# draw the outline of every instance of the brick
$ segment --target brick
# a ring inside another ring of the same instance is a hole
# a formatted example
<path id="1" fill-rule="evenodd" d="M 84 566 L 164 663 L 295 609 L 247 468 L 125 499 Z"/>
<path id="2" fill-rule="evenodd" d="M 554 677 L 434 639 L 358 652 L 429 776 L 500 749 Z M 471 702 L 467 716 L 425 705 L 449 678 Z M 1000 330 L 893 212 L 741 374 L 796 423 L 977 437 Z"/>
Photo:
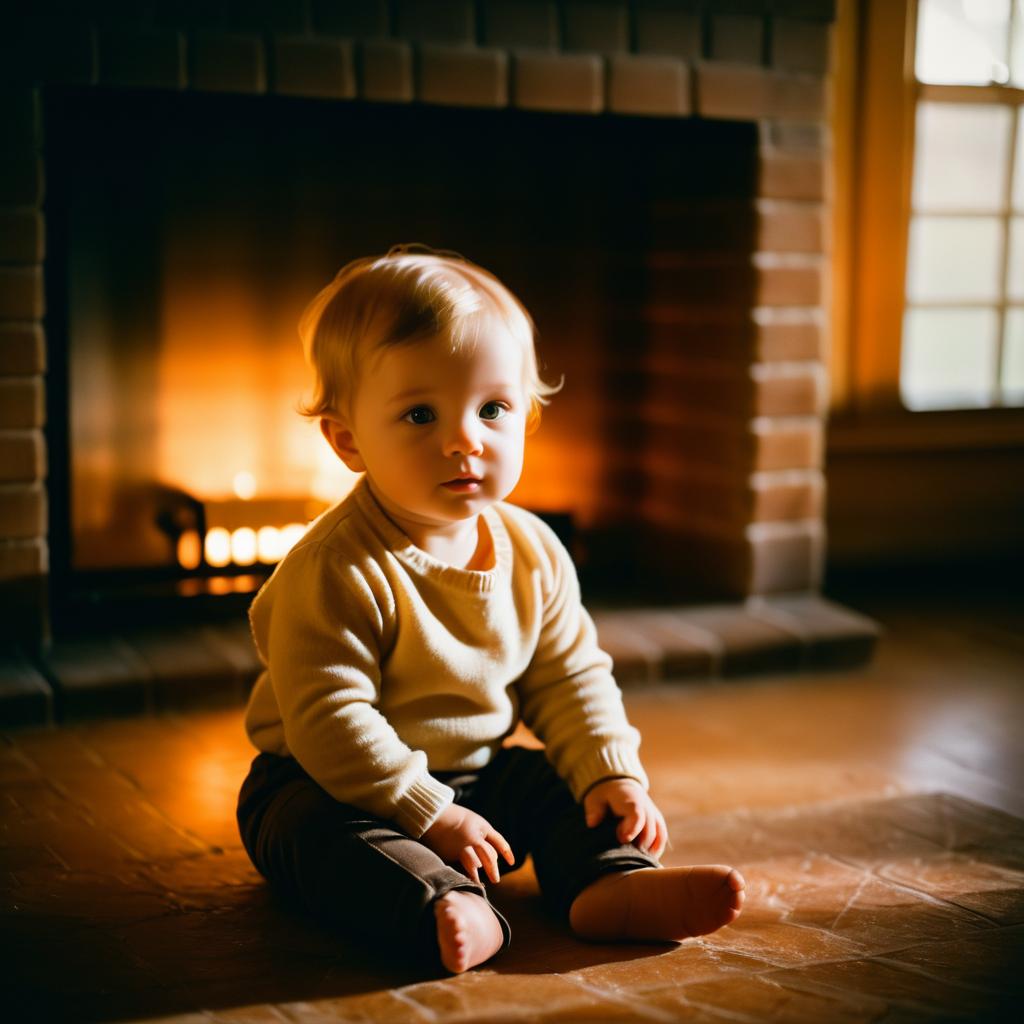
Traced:
<path id="1" fill-rule="evenodd" d="M 760 472 L 752 474 L 749 481 L 753 494 L 751 518 L 754 522 L 789 520 L 820 519 L 824 511 L 824 474 L 817 470 L 789 470 L 791 471 Z"/>
<path id="2" fill-rule="evenodd" d="M 278 38 L 273 43 L 274 91 L 287 95 L 328 98 L 355 98 L 356 92 L 353 44 L 350 40 L 334 39 Z"/>
<path id="3" fill-rule="evenodd" d="M 735 252 L 687 252 L 655 251 L 648 256 L 648 295 L 650 303 L 706 312 L 718 307 L 737 310 L 754 305 L 758 272 L 750 256 Z"/>
<path id="4" fill-rule="evenodd" d="M 18 147 L 13 150 L 8 150 L 0 162 L 0 203 L 15 205 L 37 206 L 42 203 L 44 196 L 43 161 L 33 149 Z"/>
<path id="5" fill-rule="evenodd" d="M 821 201 L 826 198 L 825 175 L 825 164 L 822 156 L 796 155 L 772 151 L 762 151 L 759 166 L 758 196 L 767 198 Z"/>
<path id="6" fill-rule="evenodd" d="M 312 0 L 312 26 L 317 33 L 343 36 L 355 39 L 386 39 L 390 32 L 390 14 L 388 0 Z"/>
<path id="7" fill-rule="evenodd" d="M 484 0 L 482 8 L 482 40 L 486 45 L 511 49 L 527 49 L 558 50 L 560 43 L 558 4 L 544 0 Z"/>
<path id="8" fill-rule="evenodd" d="M 17 650 L 2 650 L 0 654 L 0 725 L 6 728 L 45 725 L 53 720 L 53 694 L 47 681 L 29 660 Z"/>
<path id="9" fill-rule="evenodd" d="M 6 583 L 17 580 L 41 576 L 48 571 L 48 552 L 45 540 L 41 538 L 32 539 L 0 539 L 0 581 Z"/>
<path id="10" fill-rule="evenodd" d="M 41 430 L 0 430 L 0 481 L 7 482 L 23 481 L 32 482 L 43 479 L 46 474 L 46 456 L 44 439 Z"/>
<path id="11" fill-rule="evenodd" d="M 594 619 L 598 634 L 598 640 L 601 647 L 613 659 L 613 671 L 616 679 L 621 686 L 650 684 L 659 680 L 662 658 L 661 647 L 640 632 L 632 628 L 627 621 L 621 621 L 614 613 L 610 615 L 595 613 Z"/>
<path id="12" fill-rule="evenodd" d="M 0 377 L 0 429 L 41 427 L 45 420 L 45 395 L 42 376 Z"/>
<path id="13" fill-rule="evenodd" d="M 0 263 L 41 263 L 45 254 L 45 236 L 43 216 L 39 209 L 31 208 L 3 207 L 0 211 Z"/>
<path id="14" fill-rule="evenodd" d="M 677 400 L 672 405 L 650 403 L 644 407 L 643 418 L 649 429 L 648 448 L 653 458 L 686 459 L 743 472 L 821 468 L 824 448 L 824 424 L 818 416 L 773 418 L 760 416 L 745 420 L 737 416 L 687 406 Z"/>
<path id="15" fill-rule="evenodd" d="M 182 89 L 186 84 L 186 69 L 184 35 L 172 29 L 101 29 L 98 39 L 99 59 L 99 84 L 122 87 Z"/>
<path id="16" fill-rule="evenodd" d="M 238 93 L 262 93 L 268 90 L 264 41 L 258 36 L 201 31 L 193 36 L 189 53 L 191 87 L 199 90 Z"/>
<path id="17" fill-rule="evenodd" d="M 769 254 L 755 254 L 754 259 L 757 277 L 755 294 L 757 306 L 817 306 L 822 302 L 824 261 L 819 257 L 806 257 Z"/>
<path id="18" fill-rule="evenodd" d="M 9 320 L 30 320 L 41 319 L 44 314 L 44 292 L 42 266 L 37 264 L 26 266 L 0 266 L 0 319 Z"/>
<path id="19" fill-rule="evenodd" d="M 753 364 L 749 371 L 754 383 L 754 411 L 756 416 L 787 417 L 820 414 L 824 412 L 827 395 L 827 381 L 823 364 L 808 362 L 804 363 L 777 363 Z"/>
<path id="20" fill-rule="evenodd" d="M 13 376 L 43 373 L 46 367 L 45 337 L 41 323 L 0 322 L 0 374 Z"/>
<path id="21" fill-rule="evenodd" d="M 824 340 L 823 313 L 817 309 L 793 309 L 760 307 L 752 311 L 755 327 L 757 360 L 763 362 L 782 360 L 822 360 L 824 353 Z"/>
<path id="22" fill-rule="evenodd" d="M 141 660 L 152 675 L 153 699 L 157 711 L 216 706 L 237 706 L 243 699 L 245 687 L 237 666 L 218 646 L 209 642 L 198 627 L 177 626 L 174 630 L 151 628 L 138 630 L 122 636 L 121 640 Z"/>
<path id="23" fill-rule="evenodd" d="M 365 41 L 360 44 L 359 53 L 361 73 L 361 87 L 360 94 L 363 98 L 376 101 L 411 102 L 415 96 L 412 49 L 409 43 L 397 41 Z"/>
<path id="24" fill-rule="evenodd" d="M 550 55 L 538 52 L 518 51 L 514 54 L 513 75 L 513 89 L 514 105 L 526 109 L 586 113 L 598 113 L 604 109 L 604 84 L 603 61 L 599 57 L 587 54 L 566 54 Z"/>
<path id="25" fill-rule="evenodd" d="M 660 674 L 663 679 L 704 678 L 720 675 L 722 649 L 717 637 L 686 622 L 680 610 L 645 610 L 636 611 L 619 611 L 614 613 L 618 620 L 628 624 L 633 632 L 659 648 L 661 657 Z"/>
<path id="26" fill-rule="evenodd" d="M 759 470 L 771 470 L 809 468 L 819 468 L 823 465 L 824 447 L 824 423 L 819 417 L 796 417 L 780 418 L 760 417 L 751 422 L 751 433 L 753 441 L 752 468 Z"/>
<path id="27" fill-rule="evenodd" d="M 826 74 L 830 66 L 830 52 L 831 30 L 827 22 L 775 18 L 772 25 L 771 56 L 771 65 L 781 70 Z"/>
<path id="28" fill-rule="evenodd" d="M 43 135 L 41 101 L 39 89 L 26 85 L 0 87 L 0 124 L 2 128 L 5 147 L 27 147 L 35 149 L 40 147 Z"/>
<path id="29" fill-rule="evenodd" d="M 754 617 L 786 629 L 798 636 L 804 648 L 802 662 L 804 667 L 849 668 L 869 662 L 883 628 L 872 619 L 835 604 L 813 593 L 754 597 L 746 603 L 746 610 Z"/>
<path id="30" fill-rule="evenodd" d="M 710 16 L 710 57 L 715 60 L 739 63 L 759 65 L 763 63 L 764 47 L 764 18 L 755 16 L 718 14 Z"/>
<path id="31" fill-rule="evenodd" d="M 40 538 L 45 535 L 47 526 L 47 497 L 45 489 L 40 482 L 35 484 L 0 484 L 0 537 L 11 539 L 25 539 Z"/>
<path id="32" fill-rule="evenodd" d="M 665 116 L 679 116 L 690 113 L 689 69 L 682 60 L 669 57 L 622 55 L 615 55 L 609 59 L 609 105 L 611 110 L 620 113 Z"/>
<path id="33" fill-rule="evenodd" d="M 826 248 L 826 221 L 824 208 L 819 204 L 762 200 L 757 203 L 758 220 L 755 247 L 760 252 L 790 252 L 823 253 Z"/>
<path id="34" fill-rule="evenodd" d="M 136 714 L 153 710 L 153 673 L 135 651 L 116 637 L 96 638 L 58 638 L 41 656 L 42 665 L 53 683 L 61 720 L 68 721 L 104 715 Z"/>
<path id="35" fill-rule="evenodd" d="M 503 107 L 508 105 L 508 57 L 505 51 L 494 49 L 466 49 L 432 46 L 424 43 L 420 49 L 418 98 L 423 102 L 478 107 Z"/>
<path id="36" fill-rule="evenodd" d="M 310 26 L 310 14 L 308 0 L 230 0 L 228 7 L 229 24 L 235 28 L 275 33 L 300 34 L 307 32 Z"/>
<path id="37" fill-rule="evenodd" d="M 698 4 L 675 3 L 669 0 L 637 0 L 634 10 L 637 53 L 668 54 L 694 61 L 703 57 L 703 36 Z"/>
<path id="38" fill-rule="evenodd" d="M 798 523 L 761 523 L 750 525 L 747 534 L 751 549 L 751 568 L 749 594 L 776 593 L 815 589 L 821 585 L 824 562 L 824 527 L 818 520 L 808 520 Z"/>
<path id="39" fill-rule="evenodd" d="M 630 47 L 628 6 L 625 0 L 563 0 L 564 33 L 564 48 L 568 51 L 581 51 L 605 53 L 615 53 L 628 52 Z"/>
<path id="40" fill-rule="evenodd" d="M 754 120 L 763 117 L 775 117 L 793 119 L 813 119 L 825 117 L 825 93 L 822 79 L 809 75 L 795 75 L 747 65 L 704 62 L 697 66 L 697 109 L 702 116 L 725 119 Z"/>
<path id="41" fill-rule="evenodd" d="M 762 150 L 821 153 L 830 147 L 830 138 L 827 124 L 821 120 L 803 121 L 782 120 L 765 118 L 758 122 L 759 131 Z"/>
<path id="42" fill-rule="evenodd" d="M 728 605 L 711 605 L 679 609 L 678 614 L 681 620 L 691 627 L 710 633 L 721 647 L 721 675 L 733 676 L 756 671 L 792 668 L 799 663 L 800 643 L 789 631 L 750 615 L 742 606 Z"/>
<path id="43" fill-rule="evenodd" d="M 420 0 L 396 0 L 396 35 L 401 38 L 417 42 L 429 42 L 452 45 L 476 43 L 475 5 L 472 0 L 431 0 L 425 3 Z"/>
<path id="44" fill-rule="evenodd" d="M 819 470 L 791 470 L 745 473 L 718 466 L 708 462 L 671 456 L 663 453 L 643 461 L 648 477 L 648 492 L 656 500 L 678 509 L 677 518 L 679 523 L 717 522 L 739 528 L 753 522 L 802 520 L 821 517 L 823 501 L 823 477 Z"/>

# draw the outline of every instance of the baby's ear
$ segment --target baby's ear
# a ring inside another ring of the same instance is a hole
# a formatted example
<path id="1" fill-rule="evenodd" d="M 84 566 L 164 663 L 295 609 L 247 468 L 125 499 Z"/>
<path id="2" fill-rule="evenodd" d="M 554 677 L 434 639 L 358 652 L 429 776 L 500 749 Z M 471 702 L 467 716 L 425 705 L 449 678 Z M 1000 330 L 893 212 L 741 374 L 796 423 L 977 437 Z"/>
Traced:
<path id="1" fill-rule="evenodd" d="M 353 472 L 365 472 L 366 467 L 356 445 L 354 435 L 343 419 L 323 417 L 320 420 L 320 428 L 323 435 L 331 447 L 346 466 Z"/>

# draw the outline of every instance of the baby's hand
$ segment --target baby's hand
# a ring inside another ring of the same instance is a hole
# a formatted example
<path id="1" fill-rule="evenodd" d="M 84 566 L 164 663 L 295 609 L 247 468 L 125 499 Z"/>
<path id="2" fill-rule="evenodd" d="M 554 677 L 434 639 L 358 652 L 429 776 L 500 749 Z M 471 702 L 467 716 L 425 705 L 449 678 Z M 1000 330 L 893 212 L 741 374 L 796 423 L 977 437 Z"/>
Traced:
<path id="1" fill-rule="evenodd" d="M 514 864 L 514 857 L 510 845 L 490 824 L 485 818 L 463 807 L 453 804 L 448 806 L 419 839 L 448 864 L 460 864 L 472 879 L 479 885 L 479 869 L 483 867 L 491 881 L 497 883 L 500 879 L 497 856 L 500 852 L 509 865 Z"/>
<path id="2" fill-rule="evenodd" d="M 621 843 L 634 842 L 641 849 L 658 858 L 664 850 L 668 839 L 667 827 L 663 816 L 641 785 L 632 779 L 617 778 L 606 780 L 595 785 L 586 793 L 583 803 L 587 825 L 592 828 L 604 820 L 608 808 L 616 816 L 622 819 L 617 830 L 617 835 Z"/>

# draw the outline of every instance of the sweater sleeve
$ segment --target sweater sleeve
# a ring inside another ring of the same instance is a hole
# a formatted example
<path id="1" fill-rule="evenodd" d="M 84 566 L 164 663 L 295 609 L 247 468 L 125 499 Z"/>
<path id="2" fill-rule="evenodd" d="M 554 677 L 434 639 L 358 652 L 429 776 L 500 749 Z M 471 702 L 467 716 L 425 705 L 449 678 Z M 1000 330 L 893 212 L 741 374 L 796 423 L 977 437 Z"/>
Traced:
<path id="1" fill-rule="evenodd" d="M 546 553 L 550 561 L 550 576 L 545 572 L 543 614 L 538 645 L 529 667 L 517 683 L 523 721 L 545 744 L 548 758 L 569 786 L 578 802 L 596 782 L 609 777 L 630 777 L 647 789 L 648 781 L 638 755 L 640 733 L 628 723 L 619 689 L 612 674 L 612 659 L 599 647 L 594 623 L 582 603 L 575 567 L 566 551 L 553 533 L 545 532 Z"/>
<path id="2" fill-rule="evenodd" d="M 426 753 L 408 748 L 376 706 L 380 697 L 383 619 L 372 590 L 361 575 L 318 544 L 296 550 L 281 567 L 272 595 L 255 601 L 250 616 L 260 656 L 266 663 L 289 751 L 326 791 L 338 800 L 393 822 L 417 839 L 453 799 L 453 790 L 428 774 Z"/>

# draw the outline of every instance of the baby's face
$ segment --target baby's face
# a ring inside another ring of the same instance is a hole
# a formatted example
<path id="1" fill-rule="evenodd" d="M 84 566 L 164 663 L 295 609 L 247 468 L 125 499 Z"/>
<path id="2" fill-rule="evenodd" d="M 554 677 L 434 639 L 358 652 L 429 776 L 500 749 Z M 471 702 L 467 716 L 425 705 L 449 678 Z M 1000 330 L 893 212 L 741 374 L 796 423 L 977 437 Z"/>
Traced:
<path id="1" fill-rule="evenodd" d="M 521 476 L 528 403 L 524 387 L 523 352 L 501 328 L 483 332 L 475 346 L 453 354 L 446 339 L 437 338 L 380 351 L 363 371 L 353 407 L 352 427 L 359 452 L 377 497 L 390 512 L 425 526 L 441 526 L 473 516 L 510 493 Z"/>

